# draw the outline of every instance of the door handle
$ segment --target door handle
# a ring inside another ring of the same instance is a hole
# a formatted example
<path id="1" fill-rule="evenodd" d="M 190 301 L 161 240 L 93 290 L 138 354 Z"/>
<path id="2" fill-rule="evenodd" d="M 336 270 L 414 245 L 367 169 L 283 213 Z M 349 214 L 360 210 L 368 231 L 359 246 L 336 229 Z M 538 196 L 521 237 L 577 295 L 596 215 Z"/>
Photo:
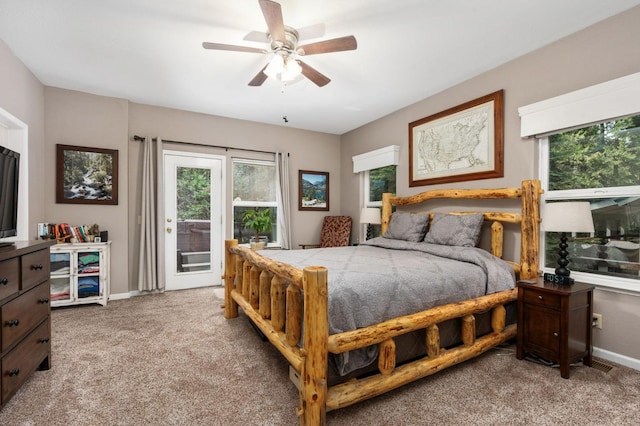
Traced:
<path id="1" fill-rule="evenodd" d="M 171 233 L 172 232 L 172 228 L 171 227 L 167 227 L 166 229 L 167 233 Z"/>

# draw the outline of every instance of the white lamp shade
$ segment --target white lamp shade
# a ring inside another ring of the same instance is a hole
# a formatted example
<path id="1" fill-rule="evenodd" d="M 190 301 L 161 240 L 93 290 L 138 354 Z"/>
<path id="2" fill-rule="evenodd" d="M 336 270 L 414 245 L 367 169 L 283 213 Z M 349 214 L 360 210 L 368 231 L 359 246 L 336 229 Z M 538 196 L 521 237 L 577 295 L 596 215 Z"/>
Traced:
<path id="1" fill-rule="evenodd" d="M 579 232 L 594 233 L 594 227 L 593 219 L 589 202 L 557 202 L 555 203 L 544 203 L 542 211 L 542 227 L 545 232 Z"/>
<path id="2" fill-rule="evenodd" d="M 360 223 L 365 224 L 381 224 L 381 217 L 379 208 L 363 208 L 361 212 Z"/>

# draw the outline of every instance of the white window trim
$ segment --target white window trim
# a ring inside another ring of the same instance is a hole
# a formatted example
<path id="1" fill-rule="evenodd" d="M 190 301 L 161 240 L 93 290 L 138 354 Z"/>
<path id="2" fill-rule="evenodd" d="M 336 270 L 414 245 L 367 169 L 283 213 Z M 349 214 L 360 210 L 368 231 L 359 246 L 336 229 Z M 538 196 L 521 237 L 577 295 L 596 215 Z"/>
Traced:
<path id="1" fill-rule="evenodd" d="M 353 165 L 353 173 L 358 173 L 391 165 L 399 165 L 399 153 L 400 147 L 397 145 L 391 145 L 386 147 L 354 156 L 352 157 Z"/>
<path id="2" fill-rule="evenodd" d="M 232 209 L 236 207 L 273 207 L 278 209 L 278 194 L 276 190 L 276 201 L 257 201 L 253 202 L 247 201 L 240 201 L 232 200 Z M 235 157 L 232 160 L 232 186 L 233 184 L 233 163 L 255 164 L 277 167 L 276 166 L 275 160 L 259 160 Z M 276 235 L 277 241 L 268 243 L 266 247 L 277 248 L 281 247 L 282 233 L 279 225 L 277 229 Z M 233 226 L 233 220 L 231 220 L 231 230 L 232 236 L 234 231 Z M 233 210 L 232 212 L 232 218 L 233 216 Z"/>
<path id="3" fill-rule="evenodd" d="M 547 135 L 604 121 L 634 115 L 640 113 L 640 72 L 551 98 L 518 108 L 521 119 L 521 138 L 534 137 L 541 138 Z"/>
<path id="4" fill-rule="evenodd" d="M 361 199 L 360 209 L 367 207 L 382 207 L 382 201 L 369 201 L 370 187 L 369 171 L 375 169 L 392 165 L 398 166 L 399 162 L 399 155 L 400 147 L 397 145 L 391 145 L 376 150 L 357 155 L 352 157 L 353 165 L 353 173 L 360 173 L 360 187 L 362 191 L 360 199 Z M 358 240 L 364 240 L 366 233 L 366 224 L 361 224 L 358 217 Z"/>

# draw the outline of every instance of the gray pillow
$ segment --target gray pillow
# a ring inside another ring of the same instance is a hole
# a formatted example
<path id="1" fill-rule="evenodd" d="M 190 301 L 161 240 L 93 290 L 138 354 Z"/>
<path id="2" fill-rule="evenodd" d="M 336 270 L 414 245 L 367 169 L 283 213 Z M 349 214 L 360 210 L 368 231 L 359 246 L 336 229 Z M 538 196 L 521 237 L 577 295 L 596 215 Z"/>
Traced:
<path id="1" fill-rule="evenodd" d="M 478 243 L 484 218 L 482 214 L 474 214 L 458 215 L 439 213 L 435 213 L 430 227 L 424 241 L 428 243 L 453 246 L 475 247 Z"/>
<path id="2" fill-rule="evenodd" d="M 429 220 L 429 214 L 417 214 L 401 212 L 393 212 L 389 226 L 383 237 L 391 239 L 419 242 L 423 240 L 426 232 Z"/>

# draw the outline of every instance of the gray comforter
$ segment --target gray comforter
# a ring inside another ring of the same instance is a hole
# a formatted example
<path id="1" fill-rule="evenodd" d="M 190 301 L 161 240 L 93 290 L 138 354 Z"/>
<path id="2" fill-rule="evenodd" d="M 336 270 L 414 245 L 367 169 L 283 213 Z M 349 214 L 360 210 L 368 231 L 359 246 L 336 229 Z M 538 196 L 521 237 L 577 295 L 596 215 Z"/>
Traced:
<path id="1" fill-rule="evenodd" d="M 512 266 L 479 248 L 442 246 L 422 242 L 417 243 L 378 237 L 356 246 L 320 249 L 283 251 L 261 251 L 264 256 L 285 262 L 299 268 L 307 266 L 324 266 L 328 268 L 329 306 L 329 332 L 333 334 L 363 327 L 396 317 L 410 314 L 436 306 L 460 301 L 513 288 L 515 284 L 515 276 Z M 363 350 L 352 351 L 333 358 L 337 371 L 343 375 L 367 365 L 374 361 L 377 355 L 377 345 Z"/>

